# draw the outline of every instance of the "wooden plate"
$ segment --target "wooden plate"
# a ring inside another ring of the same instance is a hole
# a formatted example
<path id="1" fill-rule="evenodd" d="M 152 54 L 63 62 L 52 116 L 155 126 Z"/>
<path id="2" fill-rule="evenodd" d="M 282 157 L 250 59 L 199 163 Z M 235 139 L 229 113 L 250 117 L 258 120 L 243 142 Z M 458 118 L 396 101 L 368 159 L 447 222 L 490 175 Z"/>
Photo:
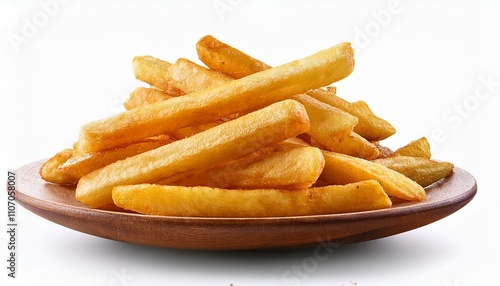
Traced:
<path id="1" fill-rule="evenodd" d="M 163 247 L 189 249 L 211 249 L 215 250 L 289 248 L 314 246 L 320 243 L 355 243 L 385 237 L 421 227 L 445 217 L 460 209 L 472 200 L 477 190 L 476 182 L 473 176 L 460 168 L 455 168 L 454 174 L 427 188 L 427 201 L 417 203 L 404 203 L 395 205 L 390 209 L 340 214 L 286 217 L 260 218 L 213 218 L 150 216 L 133 213 L 119 212 L 91 209 L 78 202 L 74 197 L 75 187 L 53 185 L 45 182 L 40 178 L 38 171 L 43 161 L 39 161 L 27 165 L 16 171 L 17 179 L 16 201 L 27 209 L 40 216 L 56 223 L 78 231 L 109 239 L 137 244 Z"/>

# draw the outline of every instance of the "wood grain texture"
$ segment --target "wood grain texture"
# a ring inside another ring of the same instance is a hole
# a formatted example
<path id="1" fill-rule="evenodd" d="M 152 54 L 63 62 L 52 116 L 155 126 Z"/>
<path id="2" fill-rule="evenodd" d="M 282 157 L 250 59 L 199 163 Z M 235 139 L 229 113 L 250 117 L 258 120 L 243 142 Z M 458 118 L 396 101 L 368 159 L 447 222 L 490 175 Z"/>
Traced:
<path id="1" fill-rule="evenodd" d="M 477 192 L 476 181 L 472 175 L 460 168 L 455 168 L 452 175 L 426 188 L 427 196 L 426 201 L 395 204 L 391 209 L 340 214 L 292 217 L 264 218 L 203 218 L 156 216 L 149 216 L 133 213 L 92 209 L 78 202 L 74 197 L 75 191 L 74 187 L 56 185 L 47 183 L 40 178 L 38 171 L 43 161 L 37 161 L 22 167 L 16 171 L 17 179 L 16 201 L 30 211 L 44 218 L 74 230 L 105 238 L 134 244 L 183 249 L 231 250 L 309 247 L 323 243 L 346 244 L 381 238 L 411 230 L 428 224 L 443 218 L 455 212 L 471 201 Z"/>

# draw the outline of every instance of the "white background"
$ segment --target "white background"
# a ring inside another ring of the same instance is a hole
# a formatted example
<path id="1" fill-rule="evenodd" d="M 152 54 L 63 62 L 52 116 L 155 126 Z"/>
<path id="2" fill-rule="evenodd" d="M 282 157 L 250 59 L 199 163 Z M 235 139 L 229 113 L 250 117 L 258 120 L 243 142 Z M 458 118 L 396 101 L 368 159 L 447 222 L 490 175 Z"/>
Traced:
<path id="1" fill-rule="evenodd" d="M 394 148 L 426 135 L 432 143 L 434 157 L 452 162 L 473 174 L 478 182 L 478 194 L 469 205 L 445 219 L 422 228 L 388 238 L 338 248 L 327 260 L 318 263 L 302 276 L 284 279 L 284 274 L 313 257 L 313 250 L 226 252 L 189 251 L 144 247 L 106 240 L 74 231 L 40 218 L 21 207 L 17 209 L 18 230 L 17 279 L 7 278 L 7 230 L 0 233 L 0 284 L 9 285 L 238 285 L 500 285 L 500 224 L 498 172 L 500 168 L 500 135 L 498 124 L 500 117 L 500 1 L 418 1 L 262 1 L 238 0 L 172 1 L 42 1 L 0 1 L 1 52 L 0 56 L 1 156 L 2 182 L 8 169 L 15 169 L 33 161 L 48 157 L 76 141 L 79 127 L 86 122 L 102 118 L 123 110 L 121 103 L 130 91 L 141 84 L 133 78 L 131 63 L 133 56 L 149 54 L 172 62 L 181 57 L 197 60 L 194 45 L 201 36 L 210 34 L 274 66 L 344 41 L 351 41 L 356 50 L 356 66 L 352 76 L 336 84 L 339 94 L 348 100 L 366 100 L 377 114 L 393 123 L 398 133 L 383 143 Z M 5 230 L 7 214 L 5 196 L 1 196 L 0 217 Z"/>

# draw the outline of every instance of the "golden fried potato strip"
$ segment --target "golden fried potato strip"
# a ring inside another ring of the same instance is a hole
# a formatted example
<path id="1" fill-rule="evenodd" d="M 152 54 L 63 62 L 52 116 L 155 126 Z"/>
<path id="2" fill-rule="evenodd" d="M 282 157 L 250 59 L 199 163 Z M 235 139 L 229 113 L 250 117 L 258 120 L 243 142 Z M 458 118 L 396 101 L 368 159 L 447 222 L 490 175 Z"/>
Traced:
<path id="1" fill-rule="evenodd" d="M 132 144 L 125 147 L 89 153 L 81 155 L 74 155 L 58 167 L 58 169 L 65 173 L 70 174 L 78 179 L 87 174 L 93 171 L 101 168 L 112 163 L 156 148 L 172 142 L 174 140 L 166 136 L 157 136 L 159 137 L 149 138 L 137 143 Z"/>
<path id="2" fill-rule="evenodd" d="M 333 138 L 329 141 L 327 146 L 323 145 L 318 141 L 317 143 L 314 136 L 312 139 L 312 145 L 320 147 L 321 149 L 352 156 L 369 160 L 375 159 L 379 157 L 380 153 L 380 149 L 374 144 L 368 141 L 355 132 L 352 131 L 342 136 L 338 136 Z"/>
<path id="3" fill-rule="evenodd" d="M 198 124 L 212 122 L 221 117 L 241 112 L 247 112 L 261 108 L 275 102 L 292 97 L 293 95 L 302 93 L 310 89 L 326 85 L 344 78 L 352 72 L 354 66 L 353 51 L 349 43 L 342 43 L 301 59 L 208 89 L 156 103 L 136 108 L 105 119 L 85 124 L 81 129 L 78 144 L 78 153 L 85 153 L 109 149 L 127 145 L 145 138 L 168 133 L 183 127 Z"/>
<path id="4" fill-rule="evenodd" d="M 395 134 L 396 130 L 389 122 L 379 117 L 373 113 L 366 103 L 362 101 L 353 102 L 353 103 L 347 101 L 336 95 L 336 89 L 327 88 L 325 89 L 317 89 L 306 92 L 309 95 L 319 100 L 338 108 L 355 116 L 359 119 L 358 124 L 354 127 L 354 131 L 369 141 L 379 141 L 387 138 Z"/>
<path id="5" fill-rule="evenodd" d="M 140 213 L 152 215 L 202 217 L 275 217 L 343 213 L 387 208 L 392 205 L 391 201 L 377 181 L 373 180 L 369 180 L 345 185 L 336 185 L 297 190 L 261 189 L 228 189 L 204 187 L 165 186 L 152 184 L 147 184 L 120 186 L 113 188 L 112 194 L 113 200 L 117 206 Z"/>
<path id="6" fill-rule="evenodd" d="M 79 178 L 63 171 L 57 168 L 64 163 L 73 156 L 73 149 L 64 149 L 53 156 L 43 163 L 39 171 L 41 178 L 48 182 L 64 185 L 73 185 L 77 184 Z"/>
<path id="7" fill-rule="evenodd" d="M 304 106 L 293 100 L 284 100 L 231 121 L 224 123 L 192 136 L 116 162 L 83 176 L 78 183 L 76 190 L 76 197 L 79 201 L 92 207 L 98 208 L 112 203 L 111 192 L 113 187 L 120 185 L 147 183 L 153 183 L 161 179 L 170 178 L 175 181 L 191 174 L 214 167 L 226 161 L 238 159 L 254 152 L 266 146 L 272 145 L 309 130 L 310 124 Z"/>
<path id="8" fill-rule="evenodd" d="M 422 138 L 412 141 L 406 145 L 395 150 L 393 154 L 390 156 L 399 156 L 397 155 L 416 157 L 421 157 L 429 159 L 431 158 L 431 154 L 430 145 L 426 137 L 422 137 Z"/>
<path id="9" fill-rule="evenodd" d="M 167 62 L 151 56 L 135 56 L 132 62 L 134 75 L 137 79 L 149 84 L 163 91 L 168 94 L 177 96 L 183 94 L 183 92 L 176 88 L 172 86 L 167 77 L 165 76 L 171 63 Z"/>
<path id="10" fill-rule="evenodd" d="M 128 98 L 124 101 L 124 106 L 126 110 L 130 110 L 137 107 L 158 102 L 172 98 L 174 96 L 168 94 L 161 90 L 154 88 L 138 87 L 131 92 Z"/>
<path id="11" fill-rule="evenodd" d="M 236 189 L 254 189 L 258 188 L 269 189 L 305 189 L 310 187 L 316 182 L 324 167 L 324 158 L 321 152 L 318 148 L 310 147 L 303 147 L 287 145 L 293 149 L 274 151 L 275 147 L 269 147 L 268 150 L 261 149 L 255 153 L 238 160 L 231 161 L 212 169 L 199 173 L 190 176 L 173 183 L 174 185 L 185 186 L 203 186 Z M 162 184 L 160 180 L 157 184 Z"/>
<path id="12" fill-rule="evenodd" d="M 169 79 L 175 87 L 186 93 L 196 92 L 208 88 L 223 84 L 233 80 L 233 78 L 214 70 L 208 69 L 184 58 L 179 58 L 170 68 L 167 74 Z"/>
<path id="13" fill-rule="evenodd" d="M 424 187 L 428 186 L 452 174 L 453 173 L 454 165 L 448 162 L 439 162 L 423 157 L 415 157 L 398 155 L 400 156 L 395 156 L 373 160 L 374 163 L 380 164 L 388 168 L 396 171 L 415 181 L 419 184 Z"/>
<path id="14" fill-rule="evenodd" d="M 210 35 L 200 38 L 196 45 L 196 48 L 199 59 L 210 68 L 230 76 L 231 77 L 237 79 L 271 68 L 272 67 L 229 45 L 218 40 Z"/>
<path id="15" fill-rule="evenodd" d="M 416 201 L 421 201 L 425 200 L 426 194 L 422 186 L 402 174 L 377 163 L 359 158 L 333 152 L 323 151 L 325 159 L 325 167 L 320 179 L 331 184 L 346 184 L 359 181 L 373 179 L 379 181 L 388 196 L 400 198 L 405 200 Z"/>

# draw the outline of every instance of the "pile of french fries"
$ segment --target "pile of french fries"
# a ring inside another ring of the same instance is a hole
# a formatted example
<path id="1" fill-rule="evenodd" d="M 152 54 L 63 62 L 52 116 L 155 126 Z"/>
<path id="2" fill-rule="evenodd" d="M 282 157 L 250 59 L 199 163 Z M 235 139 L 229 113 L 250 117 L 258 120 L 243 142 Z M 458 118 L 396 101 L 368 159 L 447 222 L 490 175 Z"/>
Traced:
<path id="1" fill-rule="evenodd" d="M 365 101 L 349 102 L 339 97 L 332 84 L 348 76 L 354 69 L 353 51 L 349 43 L 341 43 L 301 59 L 276 67 L 272 67 L 209 35 L 197 41 L 196 49 L 203 66 L 183 58 L 171 63 L 149 56 L 138 56 L 133 59 L 134 76 L 149 86 L 135 88 L 124 103 L 125 112 L 83 125 L 77 143 L 47 160 L 40 169 L 40 175 L 46 182 L 76 185 L 76 199 L 89 207 L 116 210 L 127 210 L 150 215 L 213 217 L 270 217 L 328 214 L 383 209 L 403 201 L 424 201 L 426 196 L 425 187 L 451 174 L 454 167 L 451 163 L 432 160 L 429 144 L 424 136 L 394 151 L 379 143 L 396 132 L 390 123 L 374 114 Z"/>

